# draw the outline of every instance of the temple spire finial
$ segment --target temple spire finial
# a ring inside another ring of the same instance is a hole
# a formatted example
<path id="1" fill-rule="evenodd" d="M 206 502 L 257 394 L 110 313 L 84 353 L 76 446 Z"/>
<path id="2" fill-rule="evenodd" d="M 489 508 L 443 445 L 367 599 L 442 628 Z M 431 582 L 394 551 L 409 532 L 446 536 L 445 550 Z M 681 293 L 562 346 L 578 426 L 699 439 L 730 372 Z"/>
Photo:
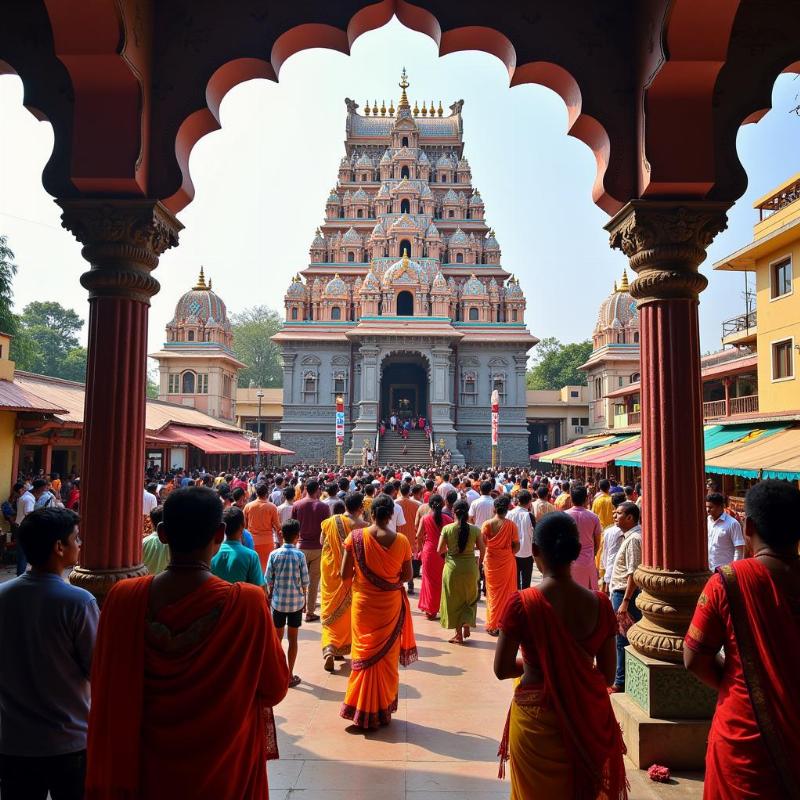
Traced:
<path id="1" fill-rule="evenodd" d="M 629 284 L 626 267 L 623 270 L 623 274 L 620 285 L 620 291 L 625 292 L 629 292 Z"/>
<path id="2" fill-rule="evenodd" d="M 205 282 L 204 269 L 202 265 L 201 265 L 198 279 L 196 285 L 192 288 L 198 290 L 204 290 L 210 287 L 208 287 Z"/>
<path id="3" fill-rule="evenodd" d="M 406 90 L 410 84 L 409 84 L 405 67 L 402 68 L 401 79 L 398 86 L 401 88 L 401 96 L 398 104 L 398 108 L 410 108 L 409 102 L 406 94 Z"/>

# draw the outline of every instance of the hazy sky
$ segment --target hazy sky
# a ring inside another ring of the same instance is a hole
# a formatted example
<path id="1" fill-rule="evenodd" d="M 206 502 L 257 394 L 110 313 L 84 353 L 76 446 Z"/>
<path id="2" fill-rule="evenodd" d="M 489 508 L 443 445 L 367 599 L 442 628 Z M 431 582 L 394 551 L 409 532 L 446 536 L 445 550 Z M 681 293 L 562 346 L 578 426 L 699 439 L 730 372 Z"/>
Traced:
<path id="1" fill-rule="evenodd" d="M 185 226 L 179 247 L 164 254 L 156 274 L 162 289 L 151 301 L 149 351 L 158 350 L 179 296 L 193 285 L 201 263 L 230 312 L 261 303 L 282 310 L 282 297 L 292 275 L 307 264 L 309 246 L 343 154 L 346 97 L 397 103 L 399 72 L 404 65 L 410 73 L 409 99 L 442 101 L 444 107 L 463 97 L 465 151 L 486 206 L 487 223 L 496 229 L 504 267 L 519 276 L 528 301 L 527 323 L 534 335 L 574 341 L 590 337 L 599 305 L 626 264 L 622 254 L 609 250 L 604 213 L 590 200 L 595 171 L 594 156 L 584 144 L 566 135 L 566 109 L 559 97 L 545 88 L 528 85 L 509 89 L 507 71 L 498 59 L 475 51 L 438 58 L 434 42 L 393 22 L 356 40 L 350 57 L 328 50 L 305 51 L 291 58 L 282 69 L 279 84 L 257 79 L 232 89 L 221 105 L 222 129 L 202 139 L 193 150 L 190 165 L 197 196 L 179 216 Z M 53 147 L 50 124 L 37 122 L 22 106 L 22 83 L 13 75 L 0 77 L 0 232 L 7 235 L 20 269 L 14 286 L 17 309 L 34 300 L 57 300 L 87 316 L 86 295 L 77 278 L 86 269 L 76 240 L 60 227 L 59 210 L 42 188 L 40 175 Z M 800 169 L 800 118 L 789 110 L 797 105 L 800 80 L 783 75 L 774 86 L 773 110 L 759 123 L 740 130 L 738 148 L 751 182 L 747 192 L 730 212 L 729 226 L 710 249 L 705 271 L 711 280 L 701 302 L 701 334 L 703 351 L 718 348 L 721 321 L 742 312 L 742 275 L 710 271 L 710 264 L 749 242 L 755 217 L 751 202 Z"/>

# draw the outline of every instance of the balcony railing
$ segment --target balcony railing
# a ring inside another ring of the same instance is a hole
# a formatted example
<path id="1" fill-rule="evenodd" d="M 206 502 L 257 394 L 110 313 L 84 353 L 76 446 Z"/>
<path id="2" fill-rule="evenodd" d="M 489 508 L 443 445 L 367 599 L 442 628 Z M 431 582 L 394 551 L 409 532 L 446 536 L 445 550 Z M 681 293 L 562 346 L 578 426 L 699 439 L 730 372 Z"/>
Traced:
<path id="1" fill-rule="evenodd" d="M 749 312 L 722 322 L 722 334 L 723 338 L 736 333 L 740 332 L 744 330 L 755 329 L 757 325 L 756 312 L 757 311 L 753 310 Z"/>
<path id="2" fill-rule="evenodd" d="M 704 418 L 716 418 L 737 415 L 757 413 L 759 408 L 758 399 L 758 394 L 731 398 L 728 405 L 725 400 L 712 401 L 703 403 L 703 412 Z"/>
<path id="3" fill-rule="evenodd" d="M 762 221 L 771 215 L 799 199 L 800 199 L 800 180 L 783 189 L 769 198 L 758 207 L 759 213 L 759 220 Z"/>
<path id="4" fill-rule="evenodd" d="M 628 425 L 636 425 L 641 424 L 641 411 L 634 411 L 627 414 Z"/>

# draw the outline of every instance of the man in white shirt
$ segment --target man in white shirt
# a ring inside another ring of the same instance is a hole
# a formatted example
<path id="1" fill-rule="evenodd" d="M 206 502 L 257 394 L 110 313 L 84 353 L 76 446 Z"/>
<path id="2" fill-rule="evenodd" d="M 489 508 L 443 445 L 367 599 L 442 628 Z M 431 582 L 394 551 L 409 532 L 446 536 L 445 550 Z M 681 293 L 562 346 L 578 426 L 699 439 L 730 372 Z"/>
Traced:
<path id="1" fill-rule="evenodd" d="M 148 484 L 143 493 L 143 515 L 149 518 L 150 513 L 158 504 L 158 499 L 155 493 L 156 485 L 154 484 Z"/>
<path id="2" fill-rule="evenodd" d="M 273 490 L 270 495 L 270 501 L 277 506 L 281 504 L 284 498 L 283 493 L 284 489 L 283 485 L 284 479 L 282 475 L 275 475 L 275 484 Z"/>
<path id="3" fill-rule="evenodd" d="M 714 492 L 707 495 L 706 499 L 708 543 L 708 553 L 709 569 L 713 572 L 718 567 L 729 564 L 733 561 L 743 559 L 745 541 L 741 526 L 738 521 L 724 511 L 725 499 L 722 494 Z"/>
<path id="4" fill-rule="evenodd" d="M 519 590 L 528 589 L 531 584 L 533 565 L 532 542 L 534 529 L 530 507 L 532 499 L 531 493 L 526 489 L 521 489 L 517 496 L 518 505 L 508 512 L 507 518 L 516 524 L 518 530 L 520 542 L 519 549 L 515 555 L 517 567 L 517 581 Z"/>
<path id="5" fill-rule="evenodd" d="M 450 481 L 450 473 L 444 473 L 442 481 L 437 488 L 437 493 L 441 496 L 443 500 L 446 500 L 447 496 L 450 492 L 456 489 Z"/>
<path id="6" fill-rule="evenodd" d="M 395 533 L 399 527 L 406 524 L 406 518 L 402 506 L 397 500 L 398 488 L 395 482 L 387 481 L 383 491 L 391 497 L 394 502 L 395 512 L 387 524 L 387 528 Z"/>
<path id="7" fill-rule="evenodd" d="M 494 486 L 492 480 L 485 480 L 480 484 L 481 496 L 471 503 L 469 511 L 469 522 L 475 525 L 480 529 L 485 522 L 494 516 L 494 501 L 490 494 Z"/>
<path id="8" fill-rule="evenodd" d="M 13 490 L 20 493 L 16 503 L 16 514 L 14 520 L 15 530 L 29 513 L 33 512 L 35 508 L 36 499 L 27 486 L 21 482 L 14 484 Z M 16 555 L 17 559 L 16 570 L 16 574 L 19 575 L 26 573 L 28 563 L 24 553 L 17 540 L 16 549 Z"/>
<path id="9" fill-rule="evenodd" d="M 461 483 L 461 490 L 465 499 L 470 505 L 481 496 L 473 487 L 472 489 L 472 484 L 469 478 L 464 478 Z"/>
<path id="10" fill-rule="evenodd" d="M 281 525 L 291 517 L 292 508 L 296 494 L 294 486 L 288 485 L 283 491 L 282 495 L 284 499 L 277 507 L 279 518 Z"/>

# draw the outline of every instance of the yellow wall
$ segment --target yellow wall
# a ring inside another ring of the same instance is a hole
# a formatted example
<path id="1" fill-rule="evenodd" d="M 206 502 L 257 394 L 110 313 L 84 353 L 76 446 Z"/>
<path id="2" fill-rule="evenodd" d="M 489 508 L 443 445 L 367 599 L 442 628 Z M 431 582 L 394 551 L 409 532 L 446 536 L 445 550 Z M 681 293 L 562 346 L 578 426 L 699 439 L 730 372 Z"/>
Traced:
<path id="1" fill-rule="evenodd" d="M 0 496 L 4 502 L 8 496 L 12 482 L 15 477 L 12 473 L 16 423 L 16 412 L 10 411 L 0 411 Z"/>
<path id="2" fill-rule="evenodd" d="M 800 235 L 795 241 L 756 260 L 758 381 L 759 413 L 794 411 L 800 409 L 800 354 L 794 347 L 792 351 L 794 378 L 788 380 L 772 381 L 772 342 L 794 336 L 794 344 L 800 345 Z M 771 299 L 770 276 L 770 264 L 788 255 L 792 256 L 792 293 L 776 299 Z"/>

